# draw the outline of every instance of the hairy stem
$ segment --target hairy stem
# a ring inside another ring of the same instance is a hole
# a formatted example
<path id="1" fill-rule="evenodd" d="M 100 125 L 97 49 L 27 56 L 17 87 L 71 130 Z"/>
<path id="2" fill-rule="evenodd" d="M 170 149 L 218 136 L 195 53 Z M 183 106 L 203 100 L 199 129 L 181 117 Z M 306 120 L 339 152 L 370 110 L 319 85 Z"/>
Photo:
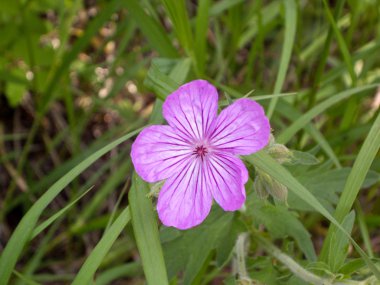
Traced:
<path id="1" fill-rule="evenodd" d="M 312 284 L 319 285 L 328 285 L 333 284 L 331 281 L 318 276 L 311 272 L 307 270 L 300 265 L 290 257 L 284 253 L 270 242 L 266 239 L 262 237 L 258 234 L 254 234 L 253 237 L 259 244 L 263 248 L 271 255 L 277 259 L 292 271 L 296 275 L 303 280 Z"/>

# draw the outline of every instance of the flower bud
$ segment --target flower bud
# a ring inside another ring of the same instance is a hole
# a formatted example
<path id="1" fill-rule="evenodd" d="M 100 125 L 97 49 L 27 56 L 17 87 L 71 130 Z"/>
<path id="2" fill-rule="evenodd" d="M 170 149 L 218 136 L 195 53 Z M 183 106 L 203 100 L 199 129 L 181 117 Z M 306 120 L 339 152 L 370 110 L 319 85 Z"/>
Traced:
<path id="1" fill-rule="evenodd" d="M 254 183 L 254 189 L 259 197 L 262 199 L 266 199 L 267 198 L 269 194 L 276 199 L 281 202 L 286 204 L 287 202 L 288 191 L 287 187 L 280 183 L 269 175 L 260 171 L 256 176 Z"/>
<path id="2" fill-rule="evenodd" d="M 286 204 L 287 202 L 288 191 L 287 187 L 280 183 L 276 180 L 272 179 L 272 183 L 271 187 L 268 188 L 269 191 L 272 196 L 281 202 Z"/>
<path id="3" fill-rule="evenodd" d="M 269 193 L 266 191 L 265 186 L 259 175 L 256 175 L 253 186 L 259 198 L 264 200 L 265 199 L 268 197 Z"/>
<path id="4" fill-rule="evenodd" d="M 267 149 L 268 154 L 278 162 L 281 164 L 292 161 L 291 160 L 292 153 L 285 145 L 276 143 L 272 145 Z"/>

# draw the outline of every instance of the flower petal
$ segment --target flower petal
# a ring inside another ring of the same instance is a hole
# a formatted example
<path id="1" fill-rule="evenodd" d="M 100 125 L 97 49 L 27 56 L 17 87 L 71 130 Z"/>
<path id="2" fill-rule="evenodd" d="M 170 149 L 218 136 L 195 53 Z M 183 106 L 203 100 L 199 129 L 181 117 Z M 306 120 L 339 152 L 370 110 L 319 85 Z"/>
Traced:
<path id="1" fill-rule="evenodd" d="M 212 203 L 212 198 L 209 184 L 206 179 L 202 161 L 197 159 L 191 159 L 188 165 L 175 175 L 169 178 L 165 183 L 159 194 L 157 208 L 160 219 L 165 226 L 172 226 L 181 229 L 188 229 L 198 225 L 206 218 L 210 211 Z"/>
<path id="2" fill-rule="evenodd" d="M 258 151 L 267 145 L 269 141 L 270 131 L 270 125 L 262 107 L 254 101 L 249 99 L 239 99 L 221 112 L 216 121 L 215 127 L 212 134 L 210 136 L 211 143 L 215 148 L 235 154 L 244 155 L 248 155 Z"/>
<path id="3" fill-rule="evenodd" d="M 174 174 L 185 165 L 191 154 L 191 150 L 188 142 L 173 130 L 170 126 L 153 125 L 140 132 L 132 146 L 131 157 L 136 171 L 142 179 L 148 182 L 154 182 L 165 179 Z"/>
<path id="4" fill-rule="evenodd" d="M 163 106 L 163 115 L 167 122 L 180 133 L 191 141 L 202 139 L 209 129 L 216 118 L 218 105 L 218 93 L 214 86 L 204 80 L 195 80 L 183 85 L 167 97 Z"/>
<path id="5" fill-rule="evenodd" d="M 241 208 L 246 198 L 244 185 L 248 179 L 248 172 L 243 162 L 238 158 L 232 154 L 220 152 L 214 152 L 207 161 L 206 166 L 207 180 L 209 184 L 214 198 L 219 205 L 226 211 L 234 211 Z"/>

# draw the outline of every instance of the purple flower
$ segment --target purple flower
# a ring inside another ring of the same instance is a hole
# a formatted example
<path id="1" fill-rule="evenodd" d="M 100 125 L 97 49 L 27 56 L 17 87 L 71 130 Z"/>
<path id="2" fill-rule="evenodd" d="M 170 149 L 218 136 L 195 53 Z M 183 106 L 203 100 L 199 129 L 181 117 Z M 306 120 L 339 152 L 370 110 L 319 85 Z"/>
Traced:
<path id="1" fill-rule="evenodd" d="M 164 184 L 159 194 L 157 208 L 160 219 L 165 226 L 173 226 L 179 229 L 187 229 L 200 224 L 207 216 L 211 208 L 213 198 L 225 211 L 234 211 L 241 208 L 246 198 L 244 185 L 248 179 L 248 171 L 237 155 L 248 155 L 258 151 L 268 144 L 270 133 L 270 126 L 263 109 L 259 104 L 249 99 L 238 99 L 218 115 L 218 93 L 214 86 L 204 80 L 196 80 L 185 84 L 168 96 L 163 106 L 163 116 L 170 125 L 155 125 L 145 128 L 138 136 L 132 146 L 131 157 L 137 173 L 147 182 L 155 182 L 166 179 Z"/>

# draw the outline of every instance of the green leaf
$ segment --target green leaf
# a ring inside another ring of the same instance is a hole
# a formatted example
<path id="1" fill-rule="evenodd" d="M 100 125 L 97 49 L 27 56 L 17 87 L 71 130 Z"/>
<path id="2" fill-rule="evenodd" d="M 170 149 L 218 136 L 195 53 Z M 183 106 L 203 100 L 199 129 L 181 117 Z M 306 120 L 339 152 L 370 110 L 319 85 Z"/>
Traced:
<path id="1" fill-rule="evenodd" d="M 290 212 L 285 206 L 271 204 L 264 200 L 259 199 L 256 197 L 252 197 L 248 199 L 248 204 L 247 211 L 260 223 L 264 224 L 267 229 L 274 238 L 285 238 L 286 236 L 290 236 L 294 238 L 298 245 L 309 261 L 316 261 L 317 257 L 312 243 L 310 234 L 307 230 L 292 212 Z"/>
<path id="2" fill-rule="evenodd" d="M 244 221 L 239 220 L 237 215 L 235 215 L 233 220 L 225 230 L 224 233 L 221 233 L 220 237 L 216 244 L 216 260 L 217 266 L 221 268 L 227 264 L 230 258 L 233 253 L 234 248 L 239 234 L 248 230 L 243 222 Z"/>
<path id="3" fill-rule="evenodd" d="M 339 271 L 340 273 L 350 275 L 358 271 L 364 267 L 366 265 L 362 258 L 357 258 L 349 261 L 341 267 Z"/>
<path id="4" fill-rule="evenodd" d="M 157 219 L 153 208 L 152 201 L 147 196 L 149 192 L 148 184 L 141 180 L 142 179 L 135 174 L 133 176 L 133 181 L 131 189 L 129 193 L 129 203 L 131 212 L 133 229 L 139 251 L 142 261 L 144 271 L 147 282 L 149 285 L 162 284 L 162 285 L 169 284 L 162 250 L 159 237 Z"/>
<path id="5" fill-rule="evenodd" d="M 333 205 L 337 204 L 339 199 L 338 194 L 342 192 L 346 181 L 351 169 L 352 168 L 330 169 L 324 169 L 323 166 L 304 171 L 301 173 L 294 173 L 294 175 L 302 185 L 312 193 L 324 206 L 327 209 L 332 213 L 334 208 Z M 313 211 L 314 209 L 292 192 L 290 192 L 288 198 L 288 203 L 292 208 L 304 211 Z M 373 171 L 369 171 L 364 182 L 363 187 L 369 187 L 380 181 L 380 174 Z"/>
<path id="6" fill-rule="evenodd" d="M 322 205 L 304 186 L 300 183 L 282 166 L 272 159 L 269 155 L 262 151 L 246 157 L 245 157 L 248 162 L 270 175 L 279 182 L 286 186 L 287 188 L 321 214 L 337 227 L 338 227 L 341 232 L 348 237 L 357 251 L 363 258 L 370 269 L 380 281 L 380 272 L 366 254 L 355 241 L 350 235 L 342 226 Z"/>
<path id="7" fill-rule="evenodd" d="M 278 280 L 280 277 L 279 271 L 275 268 L 275 264 L 273 262 L 272 258 L 262 256 L 258 256 L 254 258 L 247 258 L 247 266 L 249 270 L 250 275 L 256 280 L 261 281 L 256 285 L 278 285 Z M 232 283 L 232 285 L 237 285 L 236 280 Z"/>
<path id="8" fill-rule="evenodd" d="M 169 74 L 169 78 L 170 78 L 180 85 L 184 83 L 187 77 L 191 67 L 191 61 L 189 58 L 185 58 L 178 61 L 171 70 Z"/>
<path id="9" fill-rule="evenodd" d="M 21 84 L 11 82 L 7 82 L 6 86 L 5 93 L 6 96 L 10 106 L 13 107 L 17 107 L 21 102 L 23 98 L 26 93 L 26 86 Z"/>
<path id="10" fill-rule="evenodd" d="M 292 164 L 311 165 L 315 165 L 320 163 L 320 161 L 313 155 L 307 152 L 303 152 L 294 150 L 291 150 L 291 158 L 289 162 L 287 163 Z"/>
<path id="11" fill-rule="evenodd" d="M 103 147 L 90 155 L 85 159 L 74 167 L 49 188 L 33 205 L 27 213 L 23 217 L 10 238 L 0 257 L 0 285 L 6 285 L 10 277 L 12 271 L 24 247 L 30 239 L 31 236 L 39 217 L 52 200 L 71 182 L 88 167 L 98 159 L 105 154 L 123 142 L 129 139 L 138 133 L 141 130 L 137 130 L 127 134 Z"/>
<path id="12" fill-rule="evenodd" d="M 19 69 L 10 70 L 6 70 L 0 69 L 0 80 L 7 81 L 5 82 L 10 82 L 16 84 L 23 85 L 26 87 L 27 87 L 29 83 L 27 79 L 25 77 L 25 72 L 24 72 Z M 0 62 L 0 65 L 5 64 L 2 62 Z"/>
<path id="13" fill-rule="evenodd" d="M 161 232 L 161 238 L 163 243 L 164 253 L 169 275 L 171 278 L 184 269 L 184 284 L 191 284 L 200 272 L 204 264 L 214 249 L 217 249 L 217 254 L 218 264 L 223 264 L 226 260 L 231 252 L 238 233 L 243 230 L 241 225 L 232 226 L 235 223 L 234 214 L 224 212 L 218 207 L 213 207 L 207 219 L 198 227 L 184 231 L 179 231 L 173 228 L 163 228 Z M 230 236 L 228 240 L 225 240 L 226 236 Z"/>

